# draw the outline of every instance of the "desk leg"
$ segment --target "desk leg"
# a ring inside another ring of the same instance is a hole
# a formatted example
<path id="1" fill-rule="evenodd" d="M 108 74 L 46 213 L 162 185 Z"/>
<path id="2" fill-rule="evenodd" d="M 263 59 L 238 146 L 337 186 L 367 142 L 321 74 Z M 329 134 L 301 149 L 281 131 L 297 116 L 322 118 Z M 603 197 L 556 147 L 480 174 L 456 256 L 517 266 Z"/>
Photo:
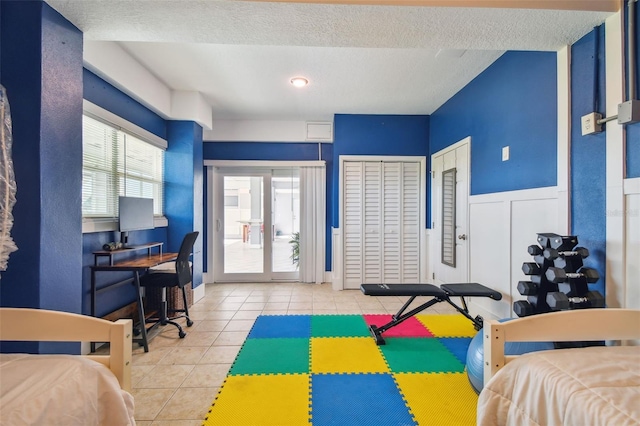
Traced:
<path id="1" fill-rule="evenodd" d="M 96 271 L 92 269 L 91 270 L 91 316 L 95 317 L 96 315 Z M 95 342 L 91 342 L 90 347 L 91 352 L 95 352 L 96 346 Z"/>
<path id="2" fill-rule="evenodd" d="M 141 337 L 142 343 L 145 352 L 149 352 L 147 336 L 147 332 L 145 320 L 145 315 L 143 301 L 141 293 L 139 276 L 139 272 L 136 270 L 134 273 L 134 279 L 137 293 L 138 301 L 139 323 L 140 321 Z"/>

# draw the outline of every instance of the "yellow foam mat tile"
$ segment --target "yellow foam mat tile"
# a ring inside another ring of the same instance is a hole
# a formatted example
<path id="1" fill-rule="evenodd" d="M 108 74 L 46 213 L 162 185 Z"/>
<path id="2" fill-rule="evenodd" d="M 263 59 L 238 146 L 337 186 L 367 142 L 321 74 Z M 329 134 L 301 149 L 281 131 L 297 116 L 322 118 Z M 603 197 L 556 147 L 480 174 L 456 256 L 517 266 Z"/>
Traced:
<path id="1" fill-rule="evenodd" d="M 371 337 L 356 337 L 352 338 L 311 338 L 311 372 L 316 374 L 331 373 L 386 373 L 390 371 L 380 351 Z"/>
<path id="2" fill-rule="evenodd" d="M 467 318 L 459 314 L 445 315 L 422 315 L 418 314 L 416 317 L 418 321 L 430 330 L 435 337 L 473 337 L 477 333 L 472 322 Z"/>
<path id="3" fill-rule="evenodd" d="M 421 373 L 417 374 L 401 373 L 395 373 L 394 377 L 412 414 L 419 425 L 455 426 L 476 425 L 476 409 L 478 397 L 469 384 L 466 373 Z"/>
<path id="4" fill-rule="evenodd" d="M 310 425 L 310 374 L 297 374 L 295 375 L 265 375 L 243 376 L 229 376 L 213 404 L 205 420 L 202 425 L 249 426 L 287 425 Z"/>

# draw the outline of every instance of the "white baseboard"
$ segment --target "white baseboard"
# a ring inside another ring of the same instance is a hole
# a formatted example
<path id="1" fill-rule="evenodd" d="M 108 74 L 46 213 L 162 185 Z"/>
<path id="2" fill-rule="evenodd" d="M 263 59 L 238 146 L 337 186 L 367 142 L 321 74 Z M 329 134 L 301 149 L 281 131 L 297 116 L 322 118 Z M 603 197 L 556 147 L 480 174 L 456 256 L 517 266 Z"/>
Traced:
<path id="1" fill-rule="evenodd" d="M 204 283 L 193 289 L 193 302 L 195 303 L 205 297 L 205 285 Z M 207 282 L 209 281 L 204 281 Z"/>

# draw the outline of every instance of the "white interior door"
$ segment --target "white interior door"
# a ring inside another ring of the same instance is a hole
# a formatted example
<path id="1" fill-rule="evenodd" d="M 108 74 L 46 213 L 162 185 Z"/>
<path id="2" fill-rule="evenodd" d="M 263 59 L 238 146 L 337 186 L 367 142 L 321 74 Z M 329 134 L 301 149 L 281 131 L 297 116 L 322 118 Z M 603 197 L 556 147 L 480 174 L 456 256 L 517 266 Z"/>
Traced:
<path id="1" fill-rule="evenodd" d="M 469 247 L 468 203 L 469 191 L 469 164 L 470 138 L 467 138 L 439 152 L 432 156 L 432 181 L 431 212 L 433 233 L 431 254 L 432 274 L 432 279 L 436 284 L 449 283 L 463 283 L 469 281 L 469 269 L 468 265 Z"/>

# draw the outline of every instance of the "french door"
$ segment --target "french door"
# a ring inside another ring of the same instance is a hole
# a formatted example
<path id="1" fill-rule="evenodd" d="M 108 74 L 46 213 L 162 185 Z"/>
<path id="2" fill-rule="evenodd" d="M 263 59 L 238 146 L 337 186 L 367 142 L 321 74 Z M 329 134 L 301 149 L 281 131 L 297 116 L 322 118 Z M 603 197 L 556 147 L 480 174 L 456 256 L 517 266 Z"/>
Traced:
<path id="1" fill-rule="evenodd" d="M 299 235 L 299 177 L 297 168 L 292 167 L 279 169 L 215 167 L 213 179 L 213 201 L 212 222 L 214 282 L 267 282 L 277 280 L 298 280 L 296 235 Z"/>

